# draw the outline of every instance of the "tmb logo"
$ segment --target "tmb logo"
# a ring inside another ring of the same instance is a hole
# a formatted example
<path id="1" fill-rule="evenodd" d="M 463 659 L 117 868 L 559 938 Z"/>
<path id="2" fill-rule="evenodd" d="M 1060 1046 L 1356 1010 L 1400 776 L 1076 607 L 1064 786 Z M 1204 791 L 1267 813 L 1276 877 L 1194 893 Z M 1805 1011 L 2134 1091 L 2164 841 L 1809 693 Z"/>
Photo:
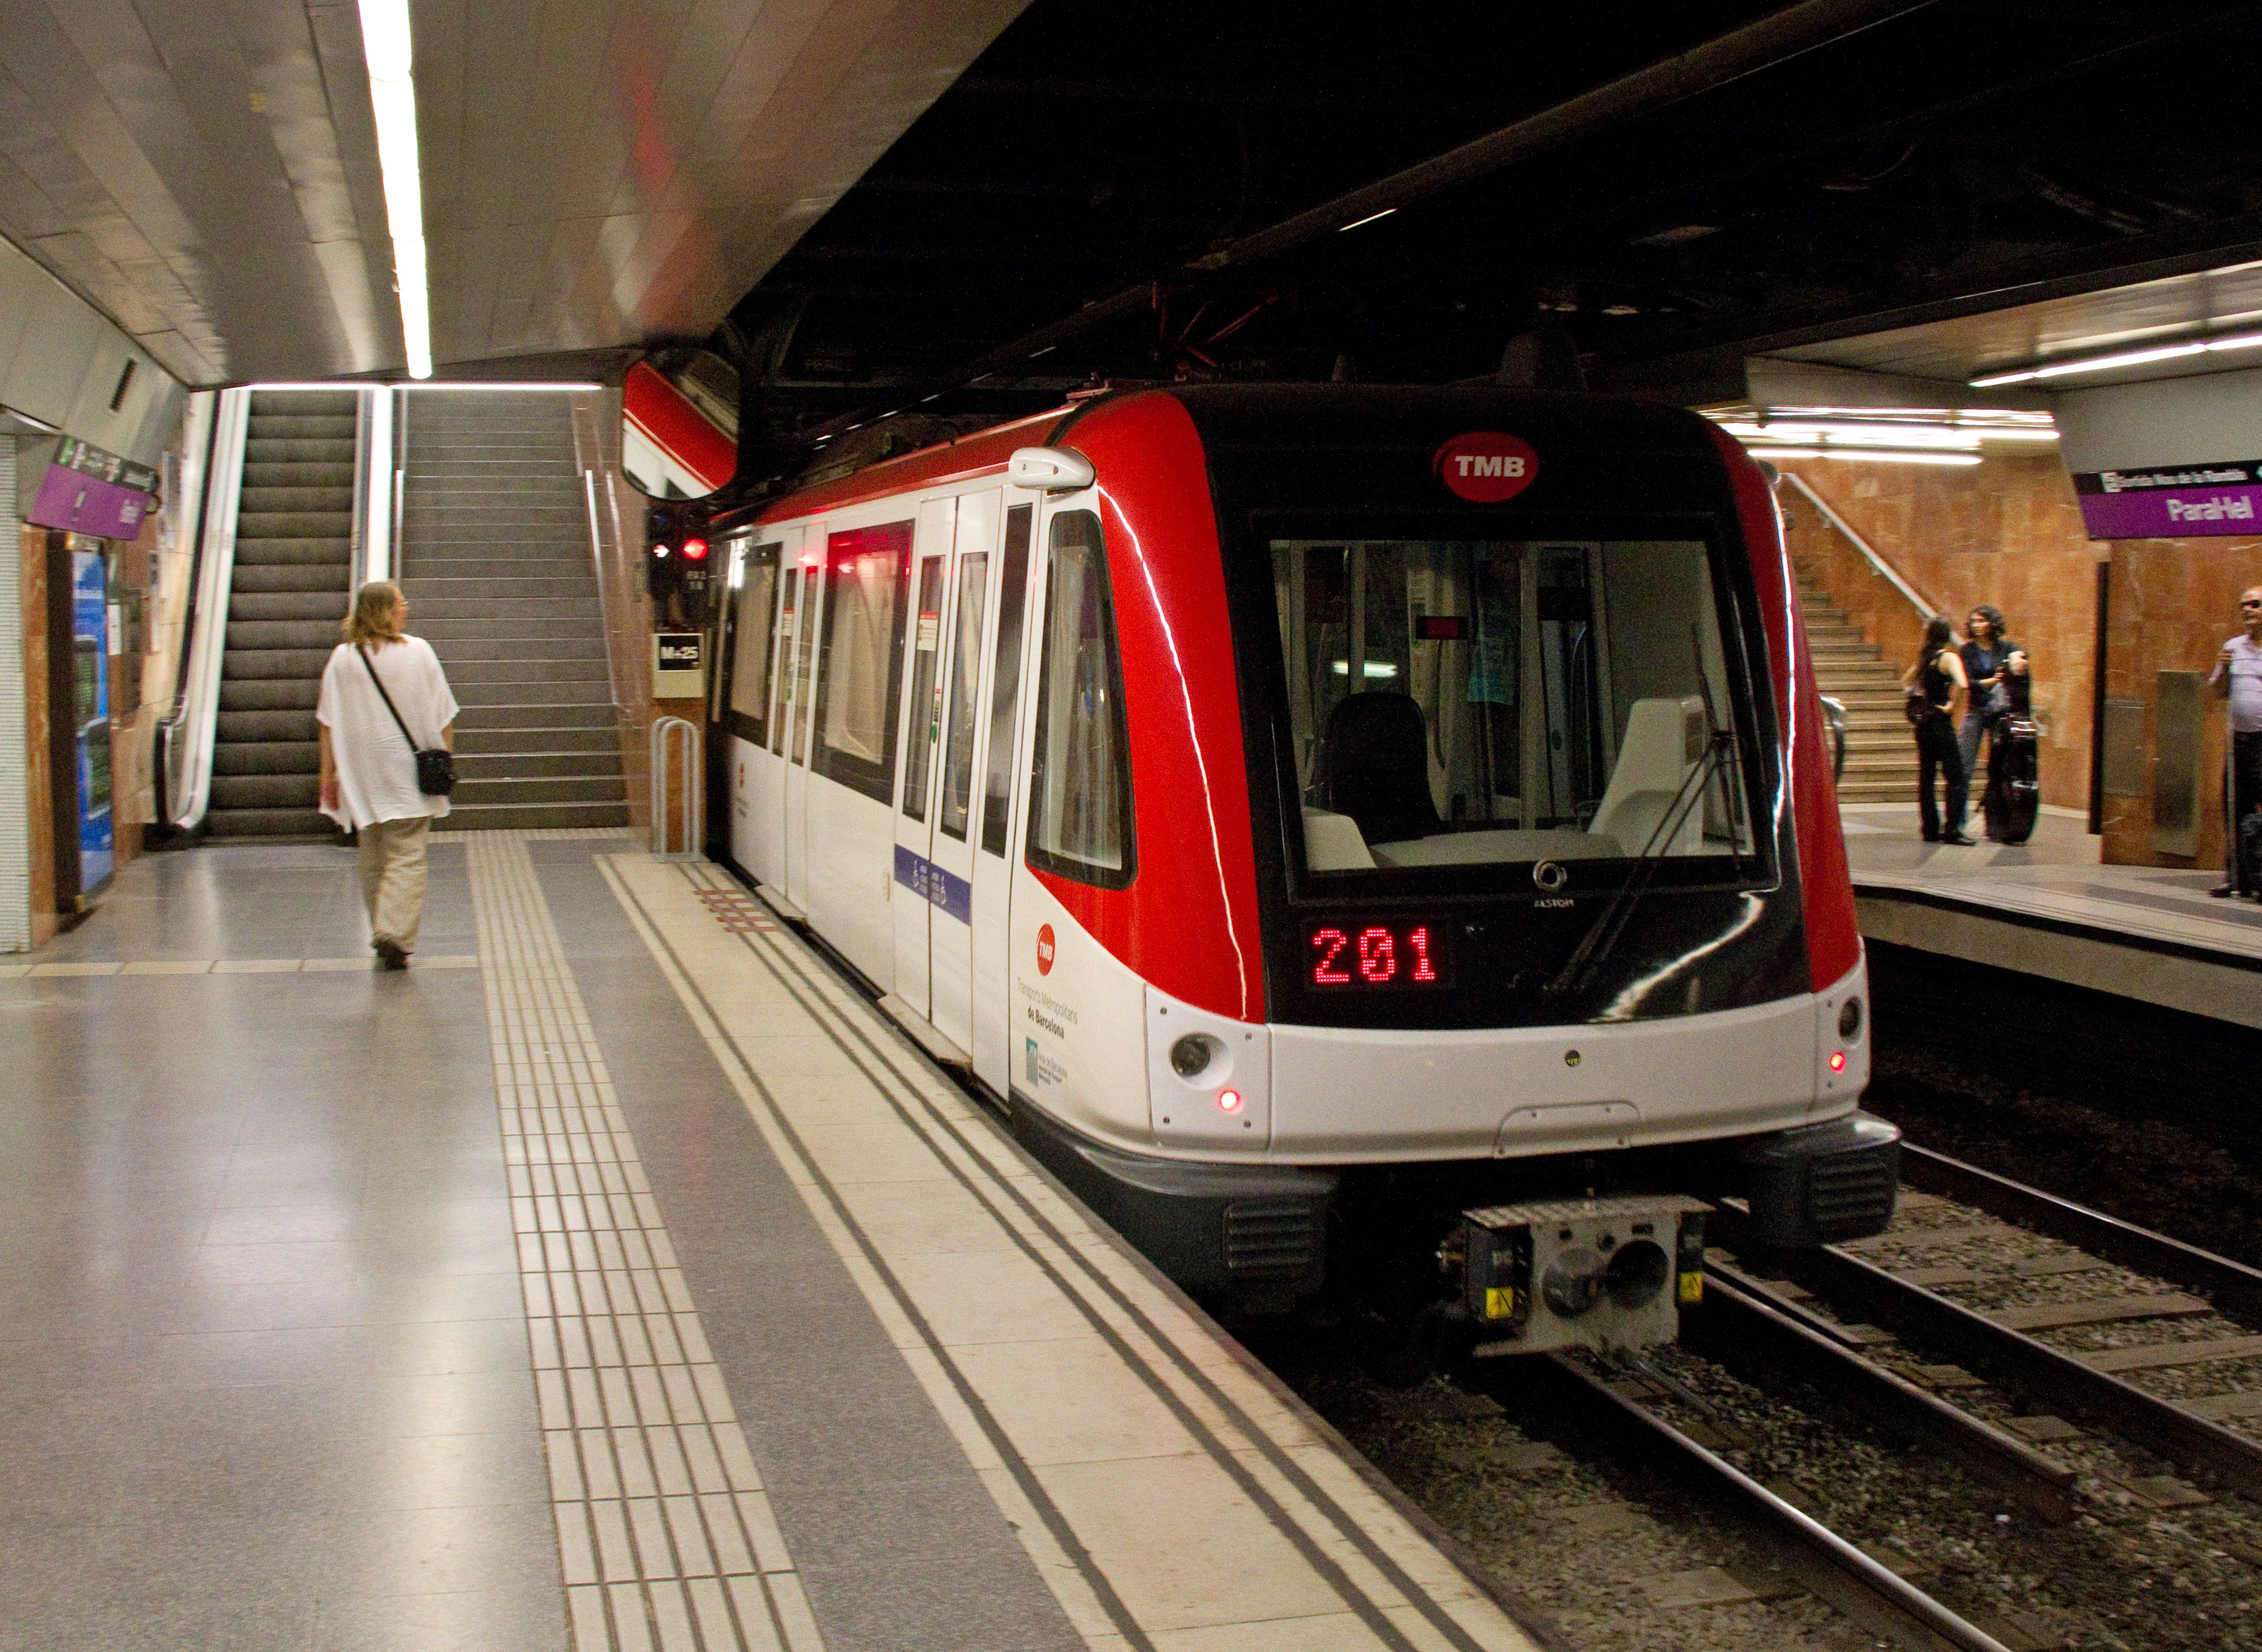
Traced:
<path id="1" fill-rule="evenodd" d="M 1055 942 L 1054 932 L 1050 924 L 1041 926 L 1036 937 L 1036 951 L 1037 965 L 1041 976 L 1048 975 L 1055 958 Z"/>
<path id="2" fill-rule="evenodd" d="M 1538 458 L 1531 445 L 1511 435 L 1480 430 L 1458 436 L 1439 447 L 1433 459 L 1433 469 L 1451 492 L 1466 501 L 1483 503 L 1498 502 L 1516 496 L 1536 479 Z"/>

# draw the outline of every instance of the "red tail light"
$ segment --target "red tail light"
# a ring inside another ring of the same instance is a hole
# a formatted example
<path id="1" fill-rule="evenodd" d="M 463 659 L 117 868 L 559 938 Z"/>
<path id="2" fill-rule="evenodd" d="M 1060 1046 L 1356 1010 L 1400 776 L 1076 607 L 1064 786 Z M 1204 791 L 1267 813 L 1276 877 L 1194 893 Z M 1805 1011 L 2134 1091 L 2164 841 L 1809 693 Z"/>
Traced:
<path id="1" fill-rule="evenodd" d="M 688 561 L 702 561 L 708 556 L 710 548 L 704 538 L 690 537 L 683 541 L 682 556 Z"/>

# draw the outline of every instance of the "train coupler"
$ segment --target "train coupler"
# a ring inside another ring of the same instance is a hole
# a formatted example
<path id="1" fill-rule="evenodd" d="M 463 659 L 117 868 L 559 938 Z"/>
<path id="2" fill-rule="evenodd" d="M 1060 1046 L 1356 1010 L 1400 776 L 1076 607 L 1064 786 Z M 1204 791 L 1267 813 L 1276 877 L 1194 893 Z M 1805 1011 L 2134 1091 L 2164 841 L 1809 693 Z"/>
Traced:
<path id="1" fill-rule="evenodd" d="M 1457 1232 L 1441 1254 L 1460 1252 L 1464 1311 L 1475 1337 L 1474 1355 L 1488 1356 L 1574 1347 L 1631 1350 L 1675 1339 L 1680 1307 L 1702 1301 L 1705 1203 L 1691 1197 L 1660 1194 L 1538 1201 L 1465 1211 Z"/>

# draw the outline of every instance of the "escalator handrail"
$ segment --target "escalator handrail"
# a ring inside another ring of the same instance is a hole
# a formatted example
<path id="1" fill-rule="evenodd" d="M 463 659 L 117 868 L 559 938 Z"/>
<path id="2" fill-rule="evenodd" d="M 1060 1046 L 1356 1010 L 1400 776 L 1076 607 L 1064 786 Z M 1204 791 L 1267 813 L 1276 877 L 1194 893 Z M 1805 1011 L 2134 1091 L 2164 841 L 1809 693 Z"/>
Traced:
<path id="1" fill-rule="evenodd" d="M 164 726 L 169 825 L 177 830 L 191 830 L 202 822 L 208 806 L 213 755 L 252 392 L 245 387 L 219 392 L 207 463 L 180 680 L 172 715 Z"/>

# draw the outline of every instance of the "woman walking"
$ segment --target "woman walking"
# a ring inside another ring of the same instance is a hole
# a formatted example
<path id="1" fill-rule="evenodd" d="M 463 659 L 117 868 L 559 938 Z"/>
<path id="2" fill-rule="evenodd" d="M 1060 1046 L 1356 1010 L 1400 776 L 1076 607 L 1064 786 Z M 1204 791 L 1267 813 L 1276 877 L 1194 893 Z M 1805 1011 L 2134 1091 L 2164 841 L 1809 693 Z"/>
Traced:
<path id="1" fill-rule="evenodd" d="M 1910 710 L 1920 760 L 1919 802 L 1923 840 L 1969 847 L 1973 841 L 1961 829 L 1967 799 L 1968 778 L 1957 738 L 1957 719 L 1970 694 L 1963 663 L 1955 646 L 1953 630 L 1945 617 L 1936 616 L 1928 622 L 1919 656 L 1902 679 L 1910 696 Z M 1945 821 L 1934 791 L 1936 771 L 1945 777 Z"/>
<path id="2" fill-rule="evenodd" d="M 361 880 L 376 952 L 384 969 L 404 970 L 416 942 L 426 891 L 428 839 L 431 820 L 449 812 L 448 797 L 421 790 L 417 750 L 452 747 L 452 725 L 459 709 L 431 645 L 402 631 L 410 607 L 397 586 L 384 581 L 362 586 L 321 680 L 317 712 L 321 739 L 321 805 L 323 812 L 358 834 Z"/>

